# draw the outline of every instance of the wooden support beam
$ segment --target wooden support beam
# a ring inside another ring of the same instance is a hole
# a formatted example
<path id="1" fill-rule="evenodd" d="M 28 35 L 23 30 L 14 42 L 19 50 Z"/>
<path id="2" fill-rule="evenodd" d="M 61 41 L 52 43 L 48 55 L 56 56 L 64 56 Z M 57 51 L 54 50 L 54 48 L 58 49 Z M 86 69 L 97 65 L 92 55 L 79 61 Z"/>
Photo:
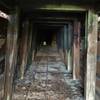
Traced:
<path id="1" fill-rule="evenodd" d="M 28 39 L 29 25 L 29 21 L 25 21 L 23 24 L 22 35 L 21 48 L 22 49 L 21 54 L 21 59 L 20 72 L 20 78 L 23 79 L 24 78 L 24 74 L 27 63 L 28 51 Z"/>
<path id="2" fill-rule="evenodd" d="M 89 10 L 88 13 L 88 26 L 87 24 L 88 28 L 88 32 L 87 30 L 88 34 L 88 40 L 87 55 L 87 61 L 86 74 L 86 78 L 85 83 L 86 81 L 85 96 L 85 100 L 95 100 L 95 88 L 96 74 L 96 70 L 97 56 L 97 32 L 98 18 L 97 14 L 95 14 L 95 12 L 91 10 Z"/>
<path id="3" fill-rule="evenodd" d="M 9 16 L 8 33 L 7 31 L 7 39 L 6 43 L 7 41 L 6 49 L 5 66 L 4 81 L 4 96 L 3 100 L 12 100 L 13 86 L 13 78 L 16 65 L 17 59 L 17 47 L 18 43 L 17 45 L 18 31 L 18 12 L 17 10 L 10 15 Z"/>
<path id="4" fill-rule="evenodd" d="M 32 39 L 32 61 L 34 61 L 35 60 L 36 48 L 37 34 L 37 30 L 35 26 L 33 26 L 33 30 Z"/>
<path id="5" fill-rule="evenodd" d="M 28 64 L 29 66 L 32 62 L 31 55 L 32 57 L 32 37 L 33 29 L 33 25 L 30 21 L 29 29 L 29 33 L 28 44 Z"/>
<path id="6" fill-rule="evenodd" d="M 68 46 L 68 25 L 65 25 L 64 28 L 64 61 L 67 67 L 68 67 L 68 56 L 67 58 L 68 54 L 68 48 L 67 50 Z"/>
<path id="7" fill-rule="evenodd" d="M 73 31 L 71 23 L 69 24 L 68 25 L 68 47 L 67 52 L 68 50 L 68 59 L 67 57 L 68 61 L 67 60 L 68 63 L 68 71 L 71 72 L 72 72 L 72 64 L 73 66 L 72 57 L 72 29 Z"/>
<path id="8" fill-rule="evenodd" d="M 64 24 L 63 25 L 70 23 L 67 21 L 50 21 L 46 20 L 48 21 L 44 20 L 46 21 L 41 20 L 43 21 L 39 20 L 35 20 L 34 23 L 42 24 L 40 23 L 45 24 L 57 24 L 55 25 L 62 24 L 60 25 Z"/>
<path id="9" fill-rule="evenodd" d="M 63 62 L 64 60 L 64 31 L 63 26 L 60 31 L 60 36 L 61 48 L 59 49 Z"/>
<path id="10" fill-rule="evenodd" d="M 57 38 L 58 50 L 62 60 L 64 61 L 64 31 L 63 27 L 58 31 L 57 36 Z"/>
<path id="11" fill-rule="evenodd" d="M 50 16 L 52 17 L 47 17 L 43 16 L 45 17 L 36 17 L 38 18 L 34 17 L 37 19 L 40 20 L 49 20 L 53 21 L 51 20 L 60 21 L 58 20 L 63 21 L 67 21 L 71 20 L 72 21 L 76 20 L 76 17 L 60 17 L 52 16 L 54 17 Z"/>
<path id="12" fill-rule="evenodd" d="M 63 27 L 65 25 L 63 24 L 52 24 L 44 23 L 40 23 L 42 24 L 38 24 L 38 27 L 42 28 L 40 27 L 44 28 L 47 27 L 45 28 L 51 29 L 51 26 L 53 30 L 54 29 L 58 27 Z"/>
<path id="13" fill-rule="evenodd" d="M 73 79 L 75 80 L 76 79 L 80 79 L 80 22 L 77 21 L 77 19 L 74 23 L 74 35 L 73 48 Z"/>
<path id="14" fill-rule="evenodd" d="M 53 5 L 49 4 L 44 6 L 43 6 L 39 8 L 35 8 L 37 9 L 44 10 L 51 10 L 62 11 L 66 11 L 64 12 L 69 11 L 86 11 L 86 7 L 82 7 L 73 5 L 68 5 L 64 4 L 59 6 L 60 5 L 51 4 Z"/>

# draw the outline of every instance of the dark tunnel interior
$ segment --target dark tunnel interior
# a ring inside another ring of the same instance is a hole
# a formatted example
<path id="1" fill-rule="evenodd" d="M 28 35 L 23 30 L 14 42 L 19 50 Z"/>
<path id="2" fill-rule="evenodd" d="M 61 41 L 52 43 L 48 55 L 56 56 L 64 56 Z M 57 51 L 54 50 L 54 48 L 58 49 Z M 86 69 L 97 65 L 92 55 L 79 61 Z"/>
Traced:
<path id="1" fill-rule="evenodd" d="M 78 35 L 77 34 L 77 30 L 75 30 L 74 27 L 75 27 L 74 24 L 75 20 L 81 22 L 80 33 L 80 51 L 80 55 L 82 55 L 83 51 L 85 36 L 85 13 L 83 12 L 64 12 L 42 11 L 34 11 L 34 14 L 24 14 L 22 15 L 20 20 L 24 23 L 29 17 L 31 22 L 32 22 L 33 27 L 32 30 L 32 36 L 31 51 L 29 53 L 27 61 L 27 65 L 25 69 L 26 72 L 29 68 L 30 64 L 32 64 L 31 59 L 32 61 L 32 56 L 34 56 L 35 60 L 34 58 L 34 62 L 38 57 L 37 55 L 41 48 L 44 49 L 45 52 L 45 47 L 47 47 L 51 48 L 56 49 L 56 52 L 59 53 L 62 60 L 66 67 L 67 69 L 68 65 L 67 58 L 66 59 L 64 55 L 66 51 L 66 49 L 68 53 L 72 53 L 72 51 L 74 40 L 76 40 L 76 49 L 78 44 L 79 45 L 77 42 Z M 27 35 L 27 30 L 24 24 L 21 24 L 20 26 L 20 30 L 18 36 L 19 37 L 18 42 L 20 44 L 18 48 L 18 65 L 16 66 L 19 66 L 22 58 L 20 56 L 24 51 L 25 50 L 24 48 L 21 52 L 22 47 L 23 49 L 23 44 L 25 41 L 25 39 L 27 39 L 29 40 L 25 42 L 28 43 L 28 41 L 30 41 L 29 37 L 30 35 L 30 31 Z M 15 74 L 16 78 L 20 77 L 18 76 L 19 72 L 18 73 L 19 69 L 20 68 L 16 67 L 15 72 Z M 81 76 L 83 81 L 84 75 L 84 69 L 82 65 Z M 83 57 L 81 57 L 81 63 L 84 64 Z M 24 37 L 23 34 L 24 33 L 27 37 Z M 4 68 L 0 68 L 3 69 L 2 72 L 2 73 L 4 72 Z M 34 55 L 33 55 L 33 51 L 35 52 Z M 3 64 L 5 61 L 6 60 L 3 60 Z M 5 34 L 5 39 L 7 38 Z M 26 50 L 28 50 L 28 45 L 27 48 Z M 6 29 L 5 29 L 6 31 L 8 30 Z M 53 53 L 52 51 L 51 55 Z M 44 58 L 46 58 L 45 55 Z M 6 22 L 5 25 L 7 24 Z M 77 27 L 75 28 L 77 29 Z M 6 27 L 7 29 L 7 26 Z"/>
<path id="2" fill-rule="evenodd" d="M 51 46 L 52 42 L 52 40 L 55 40 L 56 43 L 56 39 L 57 31 L 59 29 L 53 28 L 55 29 L 51 28 L 47 28 L 49 29 L 39 29 L 38 33 L 37 33 L 40 39 L 39 40 L 39 44 L 43 45 L 44 40 L 45 41 L 47 45 Z"/>
<path id="3" fill-rule="evenodd" d="M 74 20 L 77 20 L 81 22 L 81 27 L 82 25 L 81 30 L 81 38 L 84 38 L 85 34 L 85 13 L 83 12 L 56 12 L 56 13 L 52 11 L 44 12 L 46 11 L 37 11 L 35 12 L 34 10 L 34 14 L 29 13 L 27 17 L 26 15 L 26 19 L 28 17 L 32 17 L 34 25 L 36 26 L 36 37 L 37 37 L 36 41 L 39 47 L 42 44 L 44 43 L 42 42 L 46 41 L 47 45 L 49 45 L 49 46 L 53 44 L 51 43 L 55 41 L 55 43 L 59 45 L 56 46 L 58 47 L 60 46 L 61 48 L 61 45 L 64 45 L 58 42 L 61 42 L 59 39 L 62 38 L 61 40 L 65 40 L 64 39 L 64 35 L 63 35 L 65 30 L 64 29 L 65 25 L 66 26 L 66 30 L 67 34 L 69 30 L 69 33 L 71 29 L 68 28 L 68 25 L 71 24 L 72 28 L 72 37 L 73 39 L 73 34 Z M 60 38 L 58 39 L 57 39 L 58 36 Z M 60 41 L 56 41 L 58 40 L 59 40 Z M 52 41 L 53 39 L 54 41 Z M 59 33 L 59 36 L 58 35 Z M 63 43 L 63 41 L 62 42 Z"/>
<path id="4" fill-rule="evenodd" d="M 100 96 L 100 37 L 100 9 L 99 4 L 100 6 L 100 0 L 38 0 L 40 1 L 32 0 L 0 0 L 0 100 L 99 100 Z"/>
<path id="5" fill-rule="evenodd" d="M 28 19 L 28 18 L 32 20 L 33 26 L 33 28 L 35 25 L 35 33 L 36 33 L 34 36 L 34 28 L 33 29 L 33 40 L 32 44 L 33 48 L 41 48 L 41 45 L 42 47 L 44 42 L 44 46 L 45 45 L 45 41 L 47 46 L 55 47 L 59 49 L 60 48 L 64 48 L 64 31 L 69 32 L 67 31 L 69 30 L 70 33 L 70 29 L 68 29 L 68 24 L 69 25 L 70 23 L 72 26 L 72 34 L 73 34 L 73 23 L 75 19 L 81 21 L 81 41 L 84 40 L 85 32 L 85 12 L 63 12 L 57 11 L 59 12 L 51 11 L 47 11 L 41 10 L 43 11 L 37 10 L 39 11 L 35 10 L 37 11 L 34 10 L 34 12 L 27 13 L 23 13 L 20 19 L 21 21 L 22 22 L 23 22 Z M 2 39 L 6 40 L 6 36 L 8 21 L 2 18 L 0 19 L 2 23 L 0 25 L 1 29 L 2 29 L 0 33 L 0 38 L 4 38 Z M 19 40 L 18 42 L 22 41 L 20 40 L 22 39 L 20 39 L 23 33 L 21 28 L 23 27 L 20 25 L 21 26 L 19 34 Z M 6 53 L 4 52 L 5 44 L 4 44 L 0 50 L 4 53 L 2 53 L 2 54 Z M 64 29 L 65 25 L 66 26 L 66 30 L 65 30 Z M 3 67 L 3 71 L 4 73 L 4 69 Z M 67 46 L 65 47 L 66 49 L 67 47 Z M 73 35 L 72 36 L 73 39 Z M 67 39 L 69 39 L 68 37 Z M 3 47 L 3 51 L 2 50 Z"/>

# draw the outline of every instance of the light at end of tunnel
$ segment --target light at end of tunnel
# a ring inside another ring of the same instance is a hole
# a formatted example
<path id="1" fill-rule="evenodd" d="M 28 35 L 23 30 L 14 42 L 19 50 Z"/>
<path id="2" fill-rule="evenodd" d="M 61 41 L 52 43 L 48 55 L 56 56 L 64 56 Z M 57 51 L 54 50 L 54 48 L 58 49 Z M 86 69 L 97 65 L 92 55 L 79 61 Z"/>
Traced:
<path id="1" fill-rule="evenodd" d="M 47 45 L 46 41 L 44 41 L 43 44 L 45 47 Z"/>
<path id="2" fill-rule="evenodd" d="M 98 22 L 100 22 L 100 17 L 98 17 Z"/>

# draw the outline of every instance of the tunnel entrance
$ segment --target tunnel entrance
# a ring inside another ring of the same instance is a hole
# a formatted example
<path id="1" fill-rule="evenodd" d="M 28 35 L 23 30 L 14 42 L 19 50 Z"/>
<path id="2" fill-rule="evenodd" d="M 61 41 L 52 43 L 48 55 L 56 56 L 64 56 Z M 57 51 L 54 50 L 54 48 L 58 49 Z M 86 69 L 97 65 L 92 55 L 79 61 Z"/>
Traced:
<path id="1" fill-rule="evenodd" d="M 26 14 L 24 15 L 25 19 L 24 18 L 23 22 L 26 22 L 27 18 L 31 18 L 32 22 L 32 48 L 31 52 L 32 52 L 31 56 L 32 58 L 32 64 L 31 64 L 27 66 L 26 67 L 27 70 L 25 71 L 23 79 L 19 79 L 15 81 L 15 91 L 13 95 L 13 100 L 19 100 L 19 99 L 23 100 L 28 99 L 33 100 L 37 99 L 42 100 L 67 100 L 65 99 L 72 100 L 83 100 L 83 96 L 84 92 L 83 88 L 84 74 L 84 66 L 79 64 L 81 63 L 80 62 L 84 63 L 83 60 L 84 59 L 82 55 L 84 50 L 85 26 L 85 12 L 70 12 L 64 13 L 66 12 L 42 11 L 34 11 L 34 14 Z M 27 30 L 26 27 L 23 27 L 22 31 Z M 28 24 L 24 24 L 23 26 L 27 25 Z M 30 40 L 28 37 L 28 41 Z M 23 40 L 24 42 L 24 37 Z"/>
<path id="2" fill-rule="evenodd" d="M 75 0 L 77 1 L 71 0 L 38 0 L 40 1 L 32 0 L 0 0 L 0 59 L 0 100 L 84 100 L 84 99 L 88 100 L 92 100 L 99 99 L 99 91 L 100 84 L 99 86 L 100 81 L 99 76 L 99 69 L 96 73 L 96 63 L 98 63 L 97 68 L 98 70 L 99 60 L 99 46 L 97 49 L 97 44 L 100 45 L 97 41 L 97 28 L 99 31 L 98 24 L 99 20 L 98 16 L 100 12 L 99 9 L 99 4 L 100 4 L 99 0 Z M 96 53 L 98 48 L 98 54 Z"/>
<path id="3" fill-rule="evenodd" d="M 57 30 L 59 30 L 55 27 L 49 27 L 46 29 L 45 30 L 45 26 L 43 26 L 42 29 L 38 29 L 38 33 L 37 34 L 39 38 L 38 39 L 38 43 L 39 47 L 43 46 L 44 45 L 54 47 L 56 48 L 57 46 Z"/>
<path id="4" fill-rule="evenodd" d="M 36 51 L 42 46 L 46 44 L 47 45 L 53 47 L 55 47 L 60 54 L 62 58 L 62 59 L 67 66 L 72 66 L 74 65 L 70 64 L 74 62 L 68 59 L 76 59 L 78 58 L 78 61 L 74 61 L 79 63 L 78 64 L 77 66 L 79 66 L 80 59 L 84 59 L 79 55 L 83 55 L 79 53 L 82 53 L 85 45 L 84 46 L 85 36 L 85 22 L 86 12 L 72 12 L 54 11 L 53 11 L 38 10 L 34 11 L 34 14 L 30 14 L 29 12 L 29 16 L 26 16 L 26 18 L 30 17 L 31 18 L 32 16 L 33 23 L 35 27 L 35 30 L 33 29 L 35 32 L 34 32 L 36 39 L 33 40 L 37 43 L 34 44 L 33 42 L 34 47 L 32 48 L 36 48 Z M 69 55 L 66 59 L 66 56 L 65 55 Z M 72 70 L 70 67 L 69 70 Z M 72 58 L 75 57 L 77 58 Z M 73 46 L 74 44 L 74 48 Z"/>

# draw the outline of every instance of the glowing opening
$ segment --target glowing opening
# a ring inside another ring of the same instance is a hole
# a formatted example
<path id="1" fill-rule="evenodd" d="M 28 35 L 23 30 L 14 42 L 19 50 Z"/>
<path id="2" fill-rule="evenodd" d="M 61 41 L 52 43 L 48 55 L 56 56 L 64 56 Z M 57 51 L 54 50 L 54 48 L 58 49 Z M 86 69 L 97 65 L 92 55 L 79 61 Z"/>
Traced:
<path id="1" fill-rule="evenodd" d="M 44 41 L 43 44 L 45 47 L 47 45 L 46 41 Z"/>

